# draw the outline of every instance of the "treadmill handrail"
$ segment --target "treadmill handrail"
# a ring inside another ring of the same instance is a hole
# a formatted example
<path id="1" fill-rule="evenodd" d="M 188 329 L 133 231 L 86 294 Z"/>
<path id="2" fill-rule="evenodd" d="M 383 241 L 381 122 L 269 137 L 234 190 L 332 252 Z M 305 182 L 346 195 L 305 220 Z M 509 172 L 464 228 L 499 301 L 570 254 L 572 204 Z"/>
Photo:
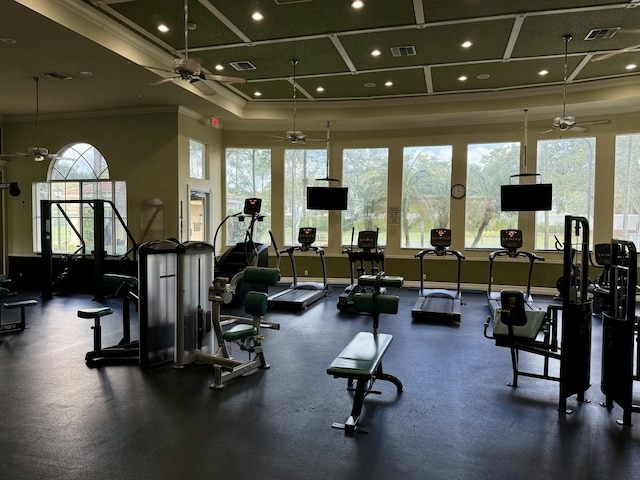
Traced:
<path id="1" fill-rule="evenodd" d="M 453 250 L 446 248 L 442 256 L 451 255 L 456 256 L 457 260 L 457 287 L 456 292 L 458 296 L 460 296 L 461 288 L 461 260 L 465 260 L 465 256 L 459 251 Z M 425 278 L 424 269 L 424 256 L 437 253 L 437 249 L 433 248 L 426 248 L 415 254 L 414 258 L 420 258 L 420 292 L 424 291 L 424 282 Z"/>
<path id="2" fill-rule="evenodd" d="M 545 261 L 545 258 L 537 255 L 531 252 L 521 251 L 516 251 L 516 256 L 509 258 L 526 257 L 529 259 L 529 263 L 527 287 L 526 292 L 527 298 L 530 297 L 530 293 L 532 276 L 534 263 L 536 260 L 541 261 Z M 489 275 L 487 292 L 487 296 L 490 297 L 492 292 L 493 275 L 492 275 L 494 260 L 496 257 L 509 255 L 511 253 L 506 249 L 502 249 L 491 252 L 489 256 Z"/>

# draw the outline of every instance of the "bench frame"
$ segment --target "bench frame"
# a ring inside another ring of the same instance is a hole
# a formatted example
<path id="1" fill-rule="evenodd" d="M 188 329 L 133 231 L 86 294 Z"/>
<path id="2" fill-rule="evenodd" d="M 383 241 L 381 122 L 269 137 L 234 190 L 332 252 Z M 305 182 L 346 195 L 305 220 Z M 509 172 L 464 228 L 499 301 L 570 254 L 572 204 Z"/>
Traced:
<path id="1" fill-rule="evenodd" d="M 392 340 L 392 335 L 378 333 L 380 311 L 376 304 L 377 297 L 381 294 L 382 287 L 386 286 L 384 282 L 385 273 L 381 272 L 376 275 L 373 293 L 371 297 L 371 313 L 373 317 L 373 332 L 360 332 L 349 343 L 327 369 L 327 373 L 335 378 L 347 378 L 347 390 L 355 392 L 351 412 L 345 423 L 334 422 L 331 427 L 344 430 L 346 435 L 354 432 L 369 433 L 369 428 L 359 425 L 362 411 L 364 398 L 369 394 L 381 394 L 381 392 L 373 389 L 374 384 L 377 379 L 388 381 L 395 384 L 398 394 L 403 392 L 403 384 L 398 378 L 383 371 L 382 359 Z M 368 358 L 353 358 L 353 352 L 349 352 L 353 345 L 362 341 L 364 335 L 370 336 L 372 342 L 377 344 L 375 357 L 370 356 L 371 351 L 368 352 Z M 341 360 L 371 361 L 367 372 L 360 368 L 351 368 L 339 364 Z M 400 277 L 394 277 L 389 286 L 397 286 L 398 281 L 402 284 Z M 349 355 L 343 357 L 343 353 Z M 355 389 L 353 385 L 355 381 Z"/>
<path id="2" fill-rule="evenodd" d="M 3 324 L 2 321 L 2 315 L 0 311 L 0 334 L 17 333 L 26 329 L 26 308 L 37 305 L 38 301 L 31 299 L 19 300 L 21 301 L 6 302 L 3 304 L 5 309 L 15 309 L 20 308 L 20 320 L 21 321 Z M 5 297 L 12 295 L 7 289 L 3 288 L 3 292 L 0 296 Z"/>

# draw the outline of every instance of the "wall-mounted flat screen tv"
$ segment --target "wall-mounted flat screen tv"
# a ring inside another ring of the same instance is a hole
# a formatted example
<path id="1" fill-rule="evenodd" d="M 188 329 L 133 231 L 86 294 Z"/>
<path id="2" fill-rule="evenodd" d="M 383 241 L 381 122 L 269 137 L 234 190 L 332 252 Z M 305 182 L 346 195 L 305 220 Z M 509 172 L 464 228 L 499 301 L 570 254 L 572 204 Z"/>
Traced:
<path id="1" fill-rule="evenodd" d="M 501 211 L 543 211 L 552 209 L 552 184 L 516 184 L 512 185 L 501 185 Z"/>
<path id="2" fill-rule="evenodd" d="M 347 210 L 348 187 L 313 187 L 307 187 L 307 209 L 314 210 Z"/>

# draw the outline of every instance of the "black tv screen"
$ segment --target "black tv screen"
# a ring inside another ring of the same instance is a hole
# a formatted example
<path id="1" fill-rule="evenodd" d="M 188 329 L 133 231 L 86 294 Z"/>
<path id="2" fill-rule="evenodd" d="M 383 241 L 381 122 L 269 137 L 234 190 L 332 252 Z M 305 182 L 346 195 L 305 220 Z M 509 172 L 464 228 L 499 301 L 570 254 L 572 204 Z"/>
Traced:
<path id="1" fill-rule="evenodd" d="M 513 185 L 501 185 L 501 211 L 540 211 L 552 209 L 552 184 L 517 184 Z"/>
<path id="2" fill-rule="evenodd" d="M 348 187 L 307 187 L 307 209 L 314 210 L 347 210 Z"/>

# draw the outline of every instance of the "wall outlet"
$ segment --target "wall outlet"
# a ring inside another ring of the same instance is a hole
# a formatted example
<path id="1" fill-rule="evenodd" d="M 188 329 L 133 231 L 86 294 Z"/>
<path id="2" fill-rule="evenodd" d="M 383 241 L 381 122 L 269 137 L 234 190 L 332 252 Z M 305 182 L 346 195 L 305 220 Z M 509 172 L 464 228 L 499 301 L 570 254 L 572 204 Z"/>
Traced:
<path id="1" fill-rule="evenodd" d="M 308 276 L 308 270 L 304 270 L 304 275 L 307 276 Z"/>

